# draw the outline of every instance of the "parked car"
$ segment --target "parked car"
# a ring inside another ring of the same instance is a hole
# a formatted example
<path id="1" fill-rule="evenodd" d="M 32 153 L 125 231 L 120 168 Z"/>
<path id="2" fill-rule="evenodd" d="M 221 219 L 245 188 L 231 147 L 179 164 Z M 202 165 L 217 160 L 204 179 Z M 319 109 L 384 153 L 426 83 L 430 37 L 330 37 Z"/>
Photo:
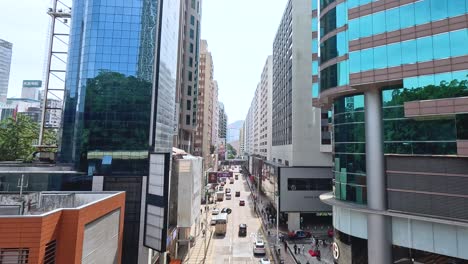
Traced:
<path id="1" fill-rule="evenodd" d="M 245 206 L 245 202 L 242 198 L 240 201 L 239 199 L 239 206 Z"/>
<path id="2" fill-rule="evenodd" d="M 212 215 L 218 215 L 220 212 L 221 211 L 217 208 L 214 208 L 212 211 Z"/>
<path id="3" fill-rule="evenodd" d="M 227 200 L 231 200 L 231 196 L 232 198 L 231 193 L 227 193 L 225 196 L 226 201 Z"/>
<path id="4" fill-rule="evenodd" d="M 260 259 L 259 263 L 262 264 L 270 264 L 271 263 L 269 259 L 267 258 L 264 258 Z"/>
<path id="5" fill-rule="evenodd" d="M 234 178 L 231 177 L 230 180 L 230 184 L 234 184 Z"/>
<path id="6" fill-rule="evenodd" d="M 239 227 L 238 235 L 239 237 L 242 236 L 246 236 L 247 234 L 247 225 L 245 224 L 240 224 Z"/>
<path id="7" fill-rule="evenodd" d="M 235 197 L 240 197 L 240 191 L 236 191 L 235 193 Z"/>
<path id="8" fill-rule="evenodd" d="M 211 227 L 212 226 L 216 225 L 217 222 L 216 219 L 212 219 L 210 222 Z"/>
<path id="9" fill-rule="evenodd" d="M 226 193 L 230 193 L 231 191 L 231 189 L 230 188 L 226 188 L 225 191 Z"/>
<path id="10" fill-rule="evenodd" d="M 298 239 L 305 238 L 309 238 L 313 235 L 310 232 L 302 230 L 295 230 L 288 233 L 288 237 L 291 239 Z"/>
<path id="11" fill-rule="evenodd" d="M 256 255 L 265 255 L 266 253 L 265 245 L 263 241 L 263 240 L 258 239 L 254 242 L 253 249 L 253 254 Z"/>
<path id="12" fill-rule="evenodd" d="M 236 173 L 235 177 L 235 180 L 238 180 L 238 175 Z"/>

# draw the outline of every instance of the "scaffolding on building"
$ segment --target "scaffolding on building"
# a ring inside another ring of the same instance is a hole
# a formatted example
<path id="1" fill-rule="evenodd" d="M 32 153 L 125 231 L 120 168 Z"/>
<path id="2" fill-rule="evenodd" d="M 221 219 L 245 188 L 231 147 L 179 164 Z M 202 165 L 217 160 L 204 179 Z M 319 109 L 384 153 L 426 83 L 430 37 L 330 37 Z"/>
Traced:
<path id="1" fill-rule="evenodd" d="M 71 8 L 71 0 L 51 0 L 51 7 L 47 9 L 47 14 L 51 17 L 49 30 L 47 55 L 45 67 L 44 88 L 43 94 L 41 100 L 42 107 L 40 130 L 38 142 L 38 149 L 42 158 L 47 155 L 42 154 L 49 152 L 51 148 L 57 148 L 56 142 L 47 142 L 45 138 L 46 131 L 49 129 L 58 129 L 59 125 L 51 125 L 48 119 L 52 116 L 62 116 L 63 108 L 63 104 L 65 96 L 65 78 L 68 55 L 68 51 L 70 30 Z"/>

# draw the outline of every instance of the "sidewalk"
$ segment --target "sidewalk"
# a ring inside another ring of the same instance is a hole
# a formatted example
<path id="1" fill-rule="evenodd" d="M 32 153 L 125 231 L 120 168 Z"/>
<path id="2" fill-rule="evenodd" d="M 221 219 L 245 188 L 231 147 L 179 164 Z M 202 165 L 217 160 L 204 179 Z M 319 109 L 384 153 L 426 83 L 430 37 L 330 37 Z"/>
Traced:
<path id="1" fill-rule="evenodd" d="M 318 246 L 321 253 L 321 261 L 318 261 L 315 256 L 313 257 L 309 254 L 309 250 L 313 250 L 312 240 L 308 239 L 307 240 L 287 241 L 288 247 L 288 253 L 285 252 L 285 247 L 283 242 L 278 242 L 281 258 L 283 258 L 285 264 L 294 263 L 306 264 L 308 260 L 309 264 L 318 263 L 328 263 L 333 264 L 333 257 L 330 246 L 330 240 L 327 241 L 327 246 Z M 274 246 L 276 243 L 276 224 L 269 225 L 266 216 L 261 213 L 269 202 L 261 191 L 257 196 L 257 191 L 253 189 L 250 180 L 247 175 L 245 178 L 252 195 L 256 194 L 257 209 L 257 213 L 261 218 L 262 223 L 265 230 L 267 239 L 272 249 L 273 255 L 275 251 Z M 304 244 L 305 254 L 294 254 L 294 244 L 297 244 L 300 249 Z M 287 234 L 289 230 L 284 226 L 279 226 L 279 234 Z M 326 237 L 326 231 L 324 231 L 323 237 L 320 231 L 318 235 L 319 238 Z M 279 263 L 277 258 L 275 258 L 277 264 Z M 268 231 L 270 231 L 270 236 L 268 236 Z M 314 233 L 317 234 L 317 229 Z M 251 200 L 254 197 L 250 197 Z"/>
<path id="2" fill-rule="evenodd" d="M 325 263 L 329 264 L 333 264 L 333 258 L 330 246 L 330 243 L 325 246 L 319 246 L 318 248 L 321 253 L 321 261 L 317 260 L 316 256 L 312 257 L 308 250 L 314 250 L 315 247 L 310 243 L 301 243 L 301 241 L 293 242 L 295 241 L 288 241 L 288 248 L 289 252 L 296 261 L 296 263 L 307 264 L 305 263 L 316 264 L 321 264 Z M 294 245 L 297 245 L 298 250 L 299 250 L 298 254 L 294 254 Z M 302 246 L 304 246 L 304 253 L 302 250 Z"/>

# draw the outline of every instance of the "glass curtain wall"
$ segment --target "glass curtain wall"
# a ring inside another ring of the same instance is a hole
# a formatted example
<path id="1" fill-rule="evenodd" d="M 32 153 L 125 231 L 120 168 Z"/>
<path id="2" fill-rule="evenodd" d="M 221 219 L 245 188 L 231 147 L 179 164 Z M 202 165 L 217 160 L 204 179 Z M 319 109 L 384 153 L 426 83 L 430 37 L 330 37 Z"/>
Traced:
<path id="1" fill-rule="evenodd" d="M 384 146 L 384 154 L 435 155 L 457 155 L 457 140 L 467 139 L 468 114 L 460 114 L 421 119 L 406 118 L 404 112 L 404 103 L 411 101 L 450 98 L 468 96 L 468 71 L 460 71 L 431 75 L 427 75 L 404 79 L 404 87 L 389 87 L 383 88 L 382 95 L 383 104 Z M 366 203 L 366 163 L 365 158 L 364 95 L 355 95 L 337 99 L 334 104 L 333 122 L 334 130 L 334 192 L 336 198 L 358 203 Z"/>

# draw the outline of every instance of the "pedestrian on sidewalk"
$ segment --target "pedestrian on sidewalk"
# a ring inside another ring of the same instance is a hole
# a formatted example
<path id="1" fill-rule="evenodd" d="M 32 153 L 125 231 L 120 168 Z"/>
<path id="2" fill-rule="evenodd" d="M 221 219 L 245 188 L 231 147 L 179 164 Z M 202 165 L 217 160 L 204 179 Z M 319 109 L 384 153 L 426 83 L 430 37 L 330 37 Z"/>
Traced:
<path id="1" fill-rule="evenodd" d="M 283 241 L 284 243 L 285 252 L 287 252 L 287 242 L 285 241 Z"/>
<path id="2" fill-rule="evenodd" d="M 305 247 L 303 243 L 302 248 L 302 254 L 305 255 Z"/>
<path id="3" fill-rule="evenodd" d="M 297 250 L 298 248 L 296 244 L 294 244 L 294 250 L 295 254 L 297 254 Z"/>

